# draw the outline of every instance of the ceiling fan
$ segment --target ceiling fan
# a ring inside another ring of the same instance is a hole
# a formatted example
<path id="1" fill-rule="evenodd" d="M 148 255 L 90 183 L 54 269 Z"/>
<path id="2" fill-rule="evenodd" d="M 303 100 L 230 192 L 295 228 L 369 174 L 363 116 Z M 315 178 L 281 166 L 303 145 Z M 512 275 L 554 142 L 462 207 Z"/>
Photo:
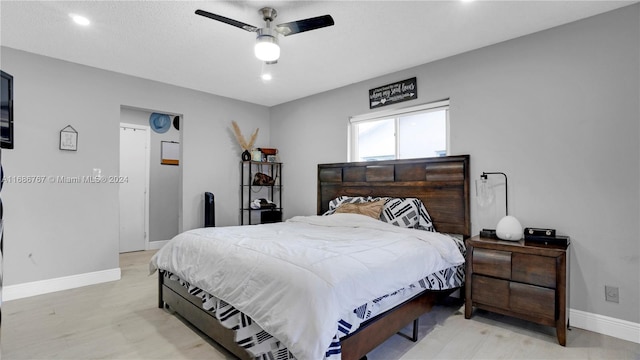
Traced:
<path id="1" fill-rule="evenodd" d="M 326 15 L 280 24 L 271 29 L 271 23 L 277 16 L 277 11 L 269 7 L 264 7 L 258 11 L 266 23 L 266 27 L 260 28 L 239 21 L 198 9 L 195 13 L 199 15 L 231 25 L 250 32 L 256 32 L 257 36 L 254 51 L 257 58 L 269 64 L 277 63 L 280 53 L 280 48 L 278 44 L 278 34 L 287 36 L 334 25 L 334 20 L 330 15 Z"/>

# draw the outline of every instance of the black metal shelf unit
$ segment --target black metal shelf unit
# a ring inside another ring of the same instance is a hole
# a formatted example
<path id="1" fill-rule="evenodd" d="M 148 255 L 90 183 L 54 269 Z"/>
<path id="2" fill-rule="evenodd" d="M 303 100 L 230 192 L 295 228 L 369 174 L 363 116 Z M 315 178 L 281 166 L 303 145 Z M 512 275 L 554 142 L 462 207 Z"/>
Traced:
<path id="1" fill-rule="evenodd" d="M 282 220 L 282 214 L 283 210 L 282 201 L 282 163 L 275 162 L 242 161 L 240 164 L 241 168 L 240 185 L 240 224 L 243 225 L 278 222 Z M 256 174 L 264 174 L 273 179 L 273 184 L 269 185 L 256 184 Z M 274 204 L 272 205 L 260 208 L 252 208 L 251 205 L 257 199 L 264 199 Z"/>

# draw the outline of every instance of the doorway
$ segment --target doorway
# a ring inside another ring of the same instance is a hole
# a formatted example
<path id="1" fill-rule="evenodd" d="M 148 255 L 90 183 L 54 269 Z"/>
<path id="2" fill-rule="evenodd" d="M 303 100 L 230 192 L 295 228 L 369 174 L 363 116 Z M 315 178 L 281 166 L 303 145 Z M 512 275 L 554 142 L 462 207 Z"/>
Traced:
<path id="1" fill-rule="evenodd" d="M 119 184 L 120 229 L 119 235 L 120 253 L 145 250 L 148 248 L 149 205 L 149 141 L 150 135 L 148 126 L 120 123 L 120 177 L 128 179 Z"/>

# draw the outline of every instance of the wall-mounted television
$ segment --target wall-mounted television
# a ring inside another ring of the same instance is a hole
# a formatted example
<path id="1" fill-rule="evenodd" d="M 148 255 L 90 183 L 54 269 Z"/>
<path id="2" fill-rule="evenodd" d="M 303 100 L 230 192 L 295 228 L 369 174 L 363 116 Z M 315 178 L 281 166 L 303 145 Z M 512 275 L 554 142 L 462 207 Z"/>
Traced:
<path id="1" fill-rule="evenodd" d="M 0 148 L 10 149 L 14 149 L 14 129 L 13 106 L 13 76 L 0 70 L 1 85 L 0 88 Z"/>

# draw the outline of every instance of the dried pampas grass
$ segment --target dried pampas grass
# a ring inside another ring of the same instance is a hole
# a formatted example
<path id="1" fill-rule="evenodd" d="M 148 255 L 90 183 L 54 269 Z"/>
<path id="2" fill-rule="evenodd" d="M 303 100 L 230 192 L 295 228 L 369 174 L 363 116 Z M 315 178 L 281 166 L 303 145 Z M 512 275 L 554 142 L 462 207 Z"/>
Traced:
<path id="1" fill-rule="evenodd" d="M 234 134 L 239 144 L 243 150 L 249 151 L 254 148 L 253 147 L 257 138 L 257 137 L 259 129 L 258 127 L 253 134 L 252 134 L 249 142 L 248 143 L 242 134 L 239 127 L 235 121 L 232 121 L 232 123 Z"/>

